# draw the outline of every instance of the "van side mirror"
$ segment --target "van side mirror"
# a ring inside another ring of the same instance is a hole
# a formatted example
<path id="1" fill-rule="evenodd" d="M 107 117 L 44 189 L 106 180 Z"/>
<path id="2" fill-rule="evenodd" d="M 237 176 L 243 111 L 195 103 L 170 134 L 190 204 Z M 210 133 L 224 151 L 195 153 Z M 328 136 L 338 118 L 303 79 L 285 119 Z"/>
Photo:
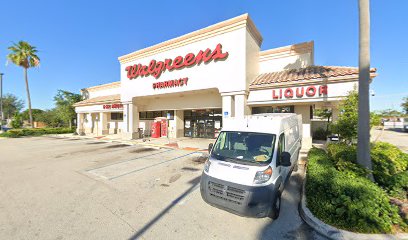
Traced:
<path id="1" fill-rule="evenodd" d="M 213 143 L 210 143 L 208 147 L 208 153 L 210 153 L 212 148 L 213 148 Z"/>
<path id="2" fill-rule="evenodd" d="M 289 152 L 282 152 L 280 156 L 280 165 L 286 167 L 292 166 L 291 165 L 291 160 L 290 162 L 291 156 Z"/>

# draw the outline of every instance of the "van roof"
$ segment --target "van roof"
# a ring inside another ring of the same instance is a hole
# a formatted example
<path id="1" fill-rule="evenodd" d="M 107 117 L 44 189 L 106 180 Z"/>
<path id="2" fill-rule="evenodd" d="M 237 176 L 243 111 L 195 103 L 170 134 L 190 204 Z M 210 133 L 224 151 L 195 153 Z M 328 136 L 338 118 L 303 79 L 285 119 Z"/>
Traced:
<path id="1" fill-rule="evenodd" d="M 297 121 L 297 115 L 293 113 L 269 113 L 265 114 L 260 114 L 250 115 L 243 117 L 233 117 L 225 118 L 223 124 L 225 127 L 222 128 L 222 131 L 230 131 L 253 132 L 257 132 L 275 134 L 279 134 L 281 130 L 282 126 L 281 127 L 283 121 Z"/>

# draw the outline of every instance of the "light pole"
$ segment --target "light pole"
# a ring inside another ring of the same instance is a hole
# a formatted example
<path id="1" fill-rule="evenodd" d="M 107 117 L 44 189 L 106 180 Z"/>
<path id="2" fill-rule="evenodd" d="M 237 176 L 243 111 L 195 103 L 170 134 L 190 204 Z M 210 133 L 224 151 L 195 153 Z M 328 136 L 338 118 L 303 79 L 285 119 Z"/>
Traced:
<path id="1" fill-rule="evenodd" d="M 0 131 L 4 130 L 2 129 L 3 121 L 3 100 L 2 87 L 3 89 L 2 82 L 2 78 L 4 74 L 2 73 L 0 73 Z"/>

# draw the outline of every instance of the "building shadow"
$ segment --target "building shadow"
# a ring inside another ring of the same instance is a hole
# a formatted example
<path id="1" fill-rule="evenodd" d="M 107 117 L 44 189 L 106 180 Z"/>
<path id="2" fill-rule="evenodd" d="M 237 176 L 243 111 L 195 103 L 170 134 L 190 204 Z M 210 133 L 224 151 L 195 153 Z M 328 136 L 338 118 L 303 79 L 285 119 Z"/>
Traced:
<path id="1" fill-rule="evenodd" d="M 402 127 L 400 128 L 386 128 L 383 130 L 387 131 L 394 132 L 403 133 L 407 133 L 408 135 L 408 131 L 405 131 Z"/>
<path id="2" fill-rule="evenodd" d="M 182 200 L 191 193 L 197 188 L 198 188 L 200 184 L 200 180 L 201 176 L 199 176 L 187 182 L 191 185 L 187 190 L 174 200 L 151 220 L 140 229 L 132 236 L 128 239 L 135 240 L 133 239 L 138 239 L 148 230 L 157 222 L 163 217 L 175 206 Z"/>
<path id="3" fill-rule="evenodd" d="M 301 197 L 301 191 L 304 175 L 300 166 L 298 171 L 293 173 L 286 183 L 284 192 L 282 194 L 280 215 L 277 219 L 272 221 L 263 228 L 258 235 L 258 239 L 292 239 L 296 240 L 323 239 L 327 239 L 317 233 L 303 221 L 299 214 L 298 209 Z"/>

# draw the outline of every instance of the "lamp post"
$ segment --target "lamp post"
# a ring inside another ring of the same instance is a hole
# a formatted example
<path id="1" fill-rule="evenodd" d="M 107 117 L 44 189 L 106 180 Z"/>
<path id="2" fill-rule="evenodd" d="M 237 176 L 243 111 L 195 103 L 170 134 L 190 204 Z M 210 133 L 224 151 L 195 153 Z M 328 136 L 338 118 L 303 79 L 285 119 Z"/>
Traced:
<path id="1" fill-rule="evenodd" d="M 4 74 L 2 73 L 0 73 L 0 131 L 4 130 L 2 129 L 3 121 L 3 98 L 2 89 L 3 91 L 2 86 L 3 88 L 2 83 L 2 78 Z"/>

